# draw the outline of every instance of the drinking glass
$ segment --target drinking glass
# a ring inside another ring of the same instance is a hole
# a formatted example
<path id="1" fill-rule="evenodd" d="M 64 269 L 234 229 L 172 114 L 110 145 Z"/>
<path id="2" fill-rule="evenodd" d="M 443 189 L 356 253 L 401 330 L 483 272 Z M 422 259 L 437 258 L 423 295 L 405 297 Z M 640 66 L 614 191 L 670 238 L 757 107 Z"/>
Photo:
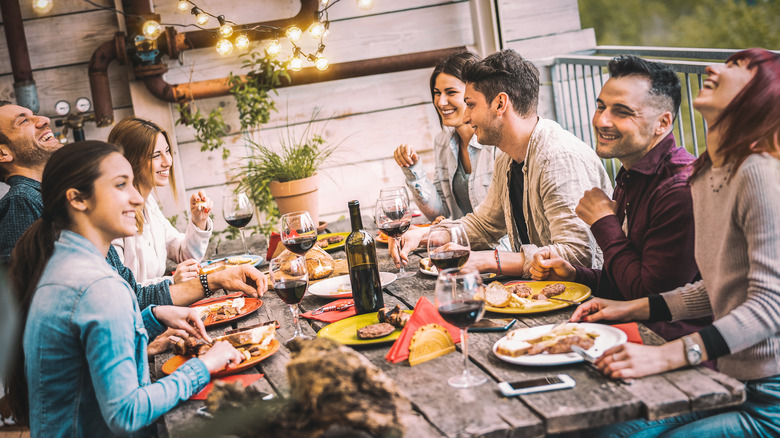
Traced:
<path id="1" fill-rule="evenodd" d="M 399 252 L 400 252 L 400 242 L 399 238 L 410 228 L 412 216 L 408 200 L 404 195 L 396 194 L 387 197 L 381 198 L 377 201 L 375 215 L 376 224 L 380 231 L 394 239 Z M 412 275 L 412 273 L 407 273 L 404 267 L 403 263 L 401 263 L 398 275 L 399 279 Z"/>
<path id="2" fill-rule="evenodd" d="M 468 351 L 467 342 L 468 336 L 467 329 L 481 319 L 485 311 L 485 304 L 481 297 L 484 292 L 480 274 L 477 270 L 455 268 L 451 268 L 440 271 L 435 287 L 435 300 L 438 311 L 444 320 L 460 329 L 461 335 L 461 347 L 463 355 L 463 371 L 461 375 L 452 377 L 448 381 L 449 385 L 458 388 L 467 388 L 477 386 L 485 383 L 488 378 L 471 375 L 468 366 Z"/>
<path id="3" fill-rule="evenodd" d="M 252 219 L 254 212 L 254 207 L 250 199 L 244 191 L 231 191 L 230 193 L 223 196 L 222 208 L 224 220 L 231 226 L 239 229 L 245 255 L 250 253 L 247 247 L 244 234 L 244 228 Z"/>
<path id="4" fill-rule="evenodd" d="M 379 199 L 384 198 L 396 196 L 402 196 L 406 198 L 407 202 L 410 201 L 408 193 L 405 186 L 394 186 L 390 187 L 382 188 L 380 191 Z"/>
<path id="5" fill-rule="evenodd" d="M 288 256 L 278 257 L 271 260 L 269 264 L 269 272 L 270 280 L 276 293 L 289 307 L 293 317 L 294 328 L 294 332 L 292 336 L 288 341 L 297 338 L 310 339 L 310 336 L 304 335 L 300 327 L 299 310 L 298 305 L 302 300 L 306 292 L 308 285 L 308 274 L 304 256 L 300 255 L 293 258 Z"/>
<path id="6" fill-rule="evenodd" d="M 470 253 L 470 247 L 469 240 L 464 228 L 460 223 L 441 223 L 431 227 L 427 243 L 428 255 L 433 263 L 439 271 L 451 268 L 461 268 L 468 260 Z"/>
<path id="7" fill-rule="evenodd" d="M 286 214 L 281 217 L 281 241 L 288 250 L 298 255 L 304 255 L 308 250 L 312 248 L 317 239 L 317 229 L 308 211 L 300 211 Z"/>

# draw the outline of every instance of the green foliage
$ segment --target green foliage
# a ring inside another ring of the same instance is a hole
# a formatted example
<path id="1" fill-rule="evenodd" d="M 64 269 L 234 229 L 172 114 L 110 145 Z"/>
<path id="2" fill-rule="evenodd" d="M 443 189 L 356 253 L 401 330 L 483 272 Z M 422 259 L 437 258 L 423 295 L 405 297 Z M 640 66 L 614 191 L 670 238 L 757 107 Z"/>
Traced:
<path id="1" fill-rule="evenodd" d="M 269 120 L 271 111 L 276 111 L 275 103 L 269 93 L 277 94 L 276 89 L 281 83 L 281 78 L 286 78 L 289 82 L 290 78 L 282 62 L 255 52 L 250 52 L 242 63 L 242 70 L 249 70 L 246 76 L 235 75 L 231 72 L 227 78 L 230 85 L 230 93 L 235 97 L 242 131 L 247 131 L 258 127 Z"/>
<path id="2" fill-rule="evenodd" d="M 228 128 L 222 117 L 222 108 L 219 107 L 211 111 L 208 115 L 205 115 L 197 108 L 194 113 L 190 111 L 194 105 L 177 105 L 177 111 L 182 115 L 175 123 L 182 124 L 192 127 L 195 131 L 195 139 L 201 143 L 201 151 L 211 151 L 224 147 L 224 142 L 223 138 L 228 134 Z M 230 150 L 223 148 L 223 158 L 227 158 Z"/>

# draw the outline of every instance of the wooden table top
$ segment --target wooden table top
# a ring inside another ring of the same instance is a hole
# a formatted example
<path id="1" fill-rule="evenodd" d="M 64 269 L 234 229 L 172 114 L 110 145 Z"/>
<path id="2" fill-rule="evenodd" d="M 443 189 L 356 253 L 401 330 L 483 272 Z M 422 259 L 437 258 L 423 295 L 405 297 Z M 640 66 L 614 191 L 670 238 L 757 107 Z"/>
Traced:
<path id="1" fill-rule="evenodd" d="M 448 386 L 446 379 L 462 371 L 462 355 L 457 352 L 411 367 L 406 361 L 391 365 L 385 358 L 391 344 L 359 349 L 361 353 L 395 381 L 402 393 L 412 401 L 415 411 L 413 418 L 406 418 L 407 430 L 417 437 L 466 436 L 533 436 L 574 431 L 640 418 L 653 420 L 695 411 L 739 404 L 745 399 L 744 385 L 737 380 L 702 367 L 684 369 L 639 379 L 628 385 L 607 378 L 585 363 L 548 367 L 530 367 L 511 364 L 498 359 L 492 352 L 492 346 L 505 332 L 469 333 L 470 372 L 488 377 L 488 383 L 469 389 L 458 389 Z M 222 334 L 225 330 L 275 319 L 282 323 L 276 338 L 283 342 L 292 335 L 292 317 L 286 304 L 272 292 L 263 296 L 264 304 L 255 314 L 209 331 L 213 336 Z M 397 280 L 385 288 L 385 305 L 412 309 L 421 295 L 433 301 L 434 277 L 419 272 L 412 276 Z M 506 398 L 498 391 L 497 382 L 559 374 L 568 373 L 576 382 L 575 388 Z M 290 358 L 289 352 L 283 345 L 274 355 L 258 364 L 251 372 L 262 373 L 266 376 L 253 384 L 259 389 L 283 397 L 290 393 L 285 367 Z M 196 416 L 195 411 L 205 402 L 188 400 L 167 413 L 160 422 L 160 436 L 184 437 L 208 420 Z M 568 319 L 575 306 L 556 311 L 519 316 L 514 328 L 557 323 Z M 376 243 L 381 271 L 397 272 L 389 259 L 386 245 Z M 329 300 L 307 294 L 301 304 L 302 313 L 326 304 Z M 306 333 L 313 335 L 327 324 L 302 318 L 301 325 Z M 640 332 L 645 344 L 658 344 L 664 341 L 640 323 Z M 171 352 L 156 356 L 153 376 L 162 377 L 161 367 L 171 356 Z M 235 240 L 219 244 L 218 252 L 227 253 L 236 246 Z M 348 231 L 349 223 L 343 220 L 329 227 L 331 231 Z M 420 256 L 412 253 L 408 270 L 416 271 Z M 485 317 L 504 318 L 509 316 L 487 312 Z M 260 243 L 255 240 L 252 245 L 259 255 Z M 345 258 L 343 251 L 338 251 L 333 258 Z M 364 225 L 372 224 L 364 219 Z"/>

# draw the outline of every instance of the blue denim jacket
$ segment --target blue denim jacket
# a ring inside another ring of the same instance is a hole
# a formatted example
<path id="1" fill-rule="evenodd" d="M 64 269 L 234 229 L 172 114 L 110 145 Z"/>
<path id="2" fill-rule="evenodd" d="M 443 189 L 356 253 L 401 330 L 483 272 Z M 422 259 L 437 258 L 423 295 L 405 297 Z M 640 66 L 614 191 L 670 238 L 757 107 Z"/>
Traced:
<path id="1" fill-rule="evenodd" d="M 140 430 L 182 401 L 204 388 L 211 377 L 200 359 L 191 359 L 171 375 L 151 384 L 146 354 L 148 339 L 161 333 L 166 328 L 153 317 L 150 307 L 140 311 L 135 295 L 129 286 L 109 265 L 94 245 L 81 235 L 64 230 L 45 269 L 32 302 L 23 338 L 30 403 L 31 432 L 33 437 L 73 437 L 127 435 Z"/>

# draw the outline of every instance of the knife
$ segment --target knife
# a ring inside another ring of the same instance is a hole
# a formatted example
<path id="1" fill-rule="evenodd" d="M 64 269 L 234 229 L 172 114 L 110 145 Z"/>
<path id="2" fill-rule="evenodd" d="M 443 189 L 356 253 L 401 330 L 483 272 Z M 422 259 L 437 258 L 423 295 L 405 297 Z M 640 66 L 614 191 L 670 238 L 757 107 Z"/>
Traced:
<path id="1" fill-rule="evenodd" d="M 572 304 L 579 304 L 579 302 L 571 300 L 553 297 L 547 297 L 548 300 L 553 300 L 560 301 Z"/>
<path id="2" fill-rule="evenodd" d="M 595 368 L 595 363 L 598 357 L 593 355 L 578 345 L 571 345 L 571 350 L 575 353 L 582 357 L 585 361 Z M 618 381 L 623 384 L 628 385 L 633 385 L 633 379 L 627 379 L 619 378 Z"/>

